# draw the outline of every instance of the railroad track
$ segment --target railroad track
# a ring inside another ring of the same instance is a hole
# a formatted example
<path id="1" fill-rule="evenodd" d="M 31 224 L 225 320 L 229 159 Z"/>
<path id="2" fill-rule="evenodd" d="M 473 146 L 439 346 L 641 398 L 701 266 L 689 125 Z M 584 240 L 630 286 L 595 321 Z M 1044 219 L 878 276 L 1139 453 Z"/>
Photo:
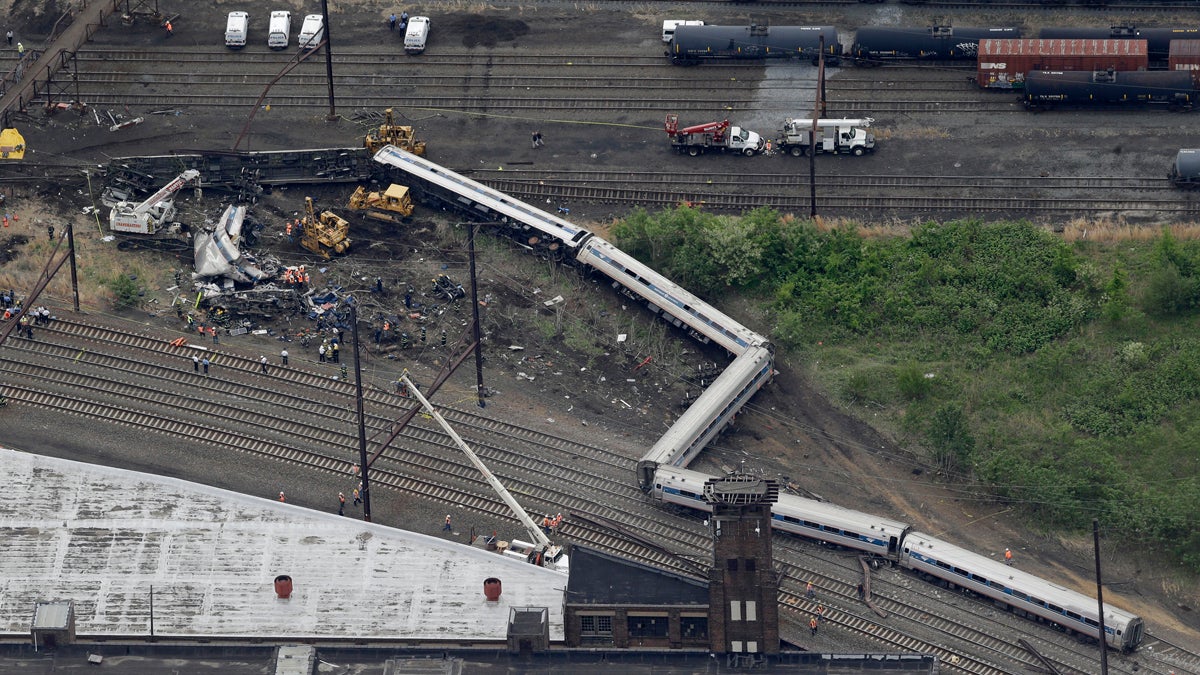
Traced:
<path id="1" fill-rule="evenodd" d="M 1200 203 L 1185 195 L 1157 198 L 1000 196 L 994 197 L 964 196 L 849 195 L 819 186 L 816 208 L 827 215 L 832 211 L 852 213 L 869 212 L 913 212 L 949 214 L 1018 212 L 1044 217 L 1062 216 L 1081 213 L 1123 213 L 1151 211 L 1166 215 L 1190 218 L 1200 216 Z M 671 207 L 684 203 L 711 209 L 743 211 L 765 206 L 784 211 L 804 211 L 811 207 L 809 195 L 803 190 L 774 193 L 727 193 L 685 188 L 623 187 L 574 184 L 551 180 L 488 179 L 481 181 L 495 189 L 525 200 L 542 202 L 548 199 L 559 204 L 590 203 L 657 208 Z M 938 191 L 936 187 L 925 187 L 931 191 Z"/>
<path id="2" fill-rule="evenodd" d="M 40 332 L 38 342 L 14 341 L 5 352 L 5 368 L 14 384 L 5 390 L 14 404 L 28 404 L 211 444 L 337 475 L 349 475 L 357 442 L 349 433 L 330 431 L 327 427 L 350 428 L 346 415 L 350 384 L 330 381 L 326 374 L 297 369 L 282 370 L 285 393 L 256 381 L 257 360 L 220 351 L 219 366 L 226 375 L 209 380 L 203 394 L 182 399 L 168 387 L 190 360 L 160 337 L 119 331 L 84 322 L 65 319 Z M 694 515 L 670 517 L 654 504 L 640 516 L 627 506 L 645 500 L 631 483 L 633 461 L 594 446 L 566 441 L 494 419 L 480 425 L 478 416 L 448 407 L 442 410 L 494 466 L 523 502 L 585 514 L 600 514 L 663 545 L 651 548 L 581 519 L 569 519 L 563 530 L 572 540 L 686 574 L 697 574 L 694 558 L 707 547 L 708 538 Z M 378 484 L 414 496 L 458 504 L 490 518 L 506 509 L 440 433 L 418 428 L 373 468 Z M 956 648 L 914 638 L 902 627 L 886 627 L 846 609 L 853 601 L 829 604 L 828 621 L 887 645 L 942 654 L 958 673 L 1010 673 L 1012 667 L 980 661 L 962 632 L 952 642 L 966 641 Z M 787 572 L 781 598 L 787 612 L 812 611 L 800 593 L 804 580 L 822 574 L 796 562 L 813 556 L 809 550 L 782 562 Z M 374 412 L 367 421 L 373 433 L 388 429 L 391 420 L 378 410 L 393 408 L 399 398 L 372 388 L 366 398 Z M 128 373 L 151 383 L 113 381 L 102 374 L 85 375 L 76 371 L 95 362 L 103 372 Z M 850 593 L 851 584 L 842 576 L 821 576 L 823 592 Z M 194 423 L 197 409 L 212 419 L 230 417 L 229 429 Z M 572 468 L 582 463 L 618 470 L 612 477 Z M 319 418 L 317 423 L 278 416 L 281 409 Z M 918 626 L 927 622 L 929 609 L 907 609 Z M 30 349 L 43 361 L 25 362 L 17 357 Z M 530 438 L 536 443 L 536 451 L 522 450 L 513 440 L 526 444 Z M 516 448 L 506 456 L 495 447 L 502 444 Z M 321 450 L 306 448 L 304 438 L 320 446 Z M 54 360 L 71 367 L 52 367 Z M 896 601 L 899 616 L 905 602 Z M 122 406 L 105 401 L 116 397 Z M 487 442 L 490 435 L 503 442 Z"/>

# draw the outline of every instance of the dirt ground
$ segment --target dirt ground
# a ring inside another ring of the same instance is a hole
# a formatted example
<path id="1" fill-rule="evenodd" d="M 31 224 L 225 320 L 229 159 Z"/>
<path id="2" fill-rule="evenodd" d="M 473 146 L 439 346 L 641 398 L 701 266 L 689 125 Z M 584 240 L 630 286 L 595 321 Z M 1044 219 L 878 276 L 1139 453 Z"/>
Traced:
<path id="1" fill-rule="evenodd" d="M 1090 594 L 1091 535 L 1047 533 L 1026 526 L 1012 510 L 962 493 L 923 471 L 907 452 L 840 407 L 803 376 L 804 367 L 781 358 L 777 380 L 754 400 L 752 413 L 742 416 L 736 433 L 723 436 L 697 463 L 699 469 L 745 468 L 776 476 L 845 506 L 914 522 L 918 528 L 992 556 L 1012 547 L 1020 564 Z M 407 117 L 429 143 L 431 160 L 456 169 L 517 163 L 544 168 L 662 168 L 677 165 L 669 152 L 646 152 L 647 139 L 660 140 L 661 130 L 621 132 L 616 143 L 600 143 L 585 120 L 557 121 L 536 116 L 486 118 L 442 113 L 422 115 L 409 112 Z M 632 392 L 621 388 L 642 353 L 615 350 L 603 357 L 582 353 L 526 324 L 510 323 L 494 337 L 497 345 L 519 344 L 548 358 L 539 368 L 558 375 L 504 388 L 502 406 L 539 420 L 592 414 L 627 435 L 632 446 L 653 441 L 672 410 L 652 387 Z M 617 38 L 645 49 L 661 49 L 657 28 L 667 16 L 652 6 L 612 9 L 547 4 L 511 7 L 453 2 L 405 6 L 411 15 L 426 13 L 434 17 L 430 49 L 559 49 L 575 44 L 585 51 Z M 118 135 L 71 112 L 30 118 L 23 129 L 33 160 L 101 164 L 115 156 L 158 154 L 177 148 L 229 148 L 246 121 L 241 110 L 154 117 Z M 1200 586 L 1134 551 L 1106 551 L 1107 600 L 1145 617 L 1151 631 L 1185 643 L 1200 644 L 1200 623 L 1194 605 Z M 457 274 L 462 270 L 461 252 L 446 252 L 445 221 L 422 211 L 401 243 L 369 229 L 362 238 L 371 255 L 334 265 L 329 275 L 344 283 L 390 269 L 389 286 L 423 279 L 447 266 Z M 364 127 L 345 117 L 328 123 L 322 110 L 304 114 L 275 111 L 261 113 L 255 121 L 250 149 L 357 146 Z M 9 208 L 20 215 L 22 225 L 0 242 L 0 263 L 21 257 L 26 238 L 39 238 L 42 220 L 77 216 L 87 202 L 79 187 L 48 184 L 11 190 Z M 226 12 L 241 8 L 236 2 L 186 3 L 159 0 L 164 11 L 177 17 L 172 47 L 214 45 L 220 38 Z M 376 0 L 331 2 L 339 42 L 358 45 L 388 39 L 385 16 L 401 8 Z M 20 38 L 32 44 L 47 33 L 66 2 L 14 1 L 7 16 Z M 151 50 L 165 41 L 160 28 L 142 19 L 129 28 L 117 22 L 97 35 L 96 45 Z M 276 228 L 267 248 L 282 247 L 280 220 L 298 208 L 300 190 L 281 190 L 261 204 Z M 527 317 L 542 299 L 499 283 L 487 287 L 500 296 L 490 312 L 502 313 L 505 303 L 517 308 L 504 316 Z M 571 214 L 582 226 L 602 229 L 621 210 L 580 204 Z M 597 315 L 620 312 L 618 299 L 591 300 L 573 297 L 570 311 Z M 769 331 L 764 317 L 747 315 L 735 298 L 716 298 L 716 303 L 756 330 Z M 528 130 L 536 125 L 546 134 L 547 147 L 537 155 L 527 147 Z M 821 21 L 851 26 L 870 21 L 870 15 L 847 15 L 839 11 Z M 1164 128 L 1159 142 L 1165 148 L 1194 132 Z M 716 18 L 743 24 L 750 10 L 726 9 Z M 719 359 L 719 355 L 693 350 L 680 363 Z M 944 120 L 944 126 L 958 133 L 979 121 Z M 332 203 L 341 189 L 317 188 L 311 193 Z M 312 3 L 278 2 L 301 14 L 316 10 Z M 885 161 L 897 171 L 914 170 L 899 155 Z M 904 121 L 912 130 L 940 123 L 933 118 Z M 1031 156 L 1043 152 L 1035 135 L 1021 152 Z M 775 19 L 813 23 L 808 15 L 782 14 Z M 160 278 L 156 287 L 161 307 L 170 282 Z M 641 399 L 629 408 L 613 405 L 613 397 Z M 1132 161 L 1127 155 L 1121 161 L 1153 166 L 1154 154 Z M 617 120 L 636 126 L 660 122 L 646 118 Z M 971 144 L 977 140 L 965 132 L 948 142 Z M 174 314 L 161 312 L 162 325 L 176 326 Z M 879 12 L 910 12 L 889 4 Z M 681 391 L 670 387 L 668 399 Z"/>

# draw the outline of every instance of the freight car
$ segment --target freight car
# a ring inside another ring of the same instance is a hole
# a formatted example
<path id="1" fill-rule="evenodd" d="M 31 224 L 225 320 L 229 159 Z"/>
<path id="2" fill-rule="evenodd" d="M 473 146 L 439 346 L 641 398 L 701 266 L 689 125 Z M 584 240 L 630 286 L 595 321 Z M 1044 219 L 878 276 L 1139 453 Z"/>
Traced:
<path id="1" fill-rule="evenodd" d="M 985 28 L 935 25 L 928 27 L 865 27 L 858 30 L 855 41 L 850 51 L 855 63 L 861 66 L 876 66 L 892 60 L 972 60 L 976 58 L 980 41 L 987 39 L 1013 39 L 1022 37 L 1020 29 L 1015 27 L 1003 27 Z"/>
<path id="2" fill-rule="evenodd" d="M 1200 187 L 1200 149 L 1180 149 L 1167 177 L 1177 187 L 1188 187 L 1193 188 Z"/>
<path id="3" fill-rule="evenodd" d="M 680 65 L 693 65 L 705 60 L 727 59 L 809 58 L 815 66 L 823 47 L 825 58 L 832 66 L 840 61 L 842 50 L 836 27 L 830 26 L 765 26 L 753 24 L 749 26 L 678 25 L 665 53 L 673 63 Z"/>
<path id="4" fill-rule="evenodd" d="M 1024 104 L 1031 111 L 1063 106 L 1092 106 L 1146 104 L 1167 105 L 1171 111 L 1191 110 L 1196 93 L 1191 75 L 1185 71 L 1082 71 L 1074 72 L 1052 71 L 1034 71 L 1027 74 L 1025 83 Z"/>
<path id="5" fill-rule="evenodd" d="M 1041 29 L 1038 36 L 1043 39 L 1097 39 L 1146 40 L 1149 60 L 1160 66 L 1165 65 L 1170 53 L 1170 45 L 1173 40 L 1189 40 L 1200 39 L 1200 27 L 1152 28 L 1139 28 L 1135 26 L 1116 25 L 1108 28 L 1092 27 L 1049 27 Z"/>
<path id="6" fill-rule="evenodd" d="M 1119 71 L 1145 70 L 1148 65 L 1146 40 L 1036 39 L 988 39 L 980 42 L 977 66 L 977 81 L 980 87 L 995 89 L 1019 89 L 1024 87 L 1025 74 L 1031 71 L 1092 71 L 1113 69 Z"/>

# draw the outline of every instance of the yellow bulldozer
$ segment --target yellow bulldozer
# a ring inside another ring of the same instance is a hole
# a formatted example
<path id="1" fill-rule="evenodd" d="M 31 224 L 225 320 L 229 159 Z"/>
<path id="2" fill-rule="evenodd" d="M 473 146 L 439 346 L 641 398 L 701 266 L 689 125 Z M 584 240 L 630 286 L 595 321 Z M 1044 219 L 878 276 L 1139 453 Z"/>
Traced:
<path id="1" fill-rule="evenodd" d="M 304 248 L 327 259 L 331 258 L 331 253 L 343 253 L 347 251 L 351 243 L 349 236 L 349 222 L 329 211 L 325 211 L 317 215 L 315 211 L 312 197 L 306 197 L 305 216 L 302 222 L 302 230 L 300 245 Z"/>
<path id="2" fill-rule="evenodd" d="M 414 208 L 409 189 L 402 185 L 392 184 L 383 192 L 369 191 L 364 187 L 360 186 L 351 196 L 347 205 L 350 210 L 361 211 L 367 217 L 387 222 L 398 223 L 412 214 Z"/>
<path id="3" fill-rule="evenodd" d="M 423 156 L 425 152 L 425 142 L 416 140 L 413 127 L 409 126 L 398 126 L 394 124 L 393 109 L 389 108 L 385 110 L 385 122 L 376 130 L 369 130 L 364 140 L 364 147 L 373 154 L 386 145 L 393 145 L 419 156 Z"/>

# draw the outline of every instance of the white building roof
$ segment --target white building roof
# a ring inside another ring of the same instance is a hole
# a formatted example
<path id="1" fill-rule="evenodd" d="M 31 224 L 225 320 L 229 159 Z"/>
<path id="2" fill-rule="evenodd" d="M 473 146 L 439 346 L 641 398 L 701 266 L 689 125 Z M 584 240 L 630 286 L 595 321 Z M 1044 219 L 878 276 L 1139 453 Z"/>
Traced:
<path id="1" fill-rule="evenodd" d="M 0 465 L 6 492 L 0 511 L 0 632 L 28 634 L 37 602 L 73 600 L 78 634 L 149 634 L 151 586 L 156 636 L 356 637 L 448 641 L 505 640 L 510 606 L 535 606 L 548 608 L 551 640 L 563 640 L 564 575 L 480 549 L 436 538 L 165 477 L 46 457 L 0 448 Z M 289 600 L 277 600 L 272 580 L 283 573 L 292 577 L 294 590 Z M 488 603 L 483 596 L 483 580 L 500 577 L 504 590 L 499 602 Z"/>

